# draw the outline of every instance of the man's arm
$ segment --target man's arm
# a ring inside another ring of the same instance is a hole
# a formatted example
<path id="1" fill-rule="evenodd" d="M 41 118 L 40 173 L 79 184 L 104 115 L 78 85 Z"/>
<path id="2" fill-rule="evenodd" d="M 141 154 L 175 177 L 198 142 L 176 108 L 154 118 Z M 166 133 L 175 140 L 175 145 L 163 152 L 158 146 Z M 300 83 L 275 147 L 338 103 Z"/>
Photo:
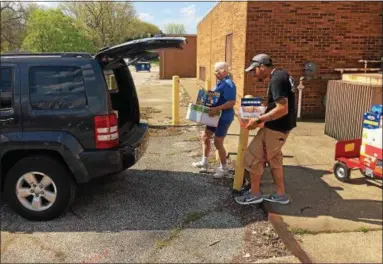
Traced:
<path id="1" fill-rule="evenodd" d="M 262 123 L 270 121 L 276 120 L 288 114 L 288 92 L 285 87 L 286 83 L 285 82 L 287 81 L 282 78 L 278 78 L 280 79 L 274 80 L 271 84 L 270 90 L 272 94 L 276 104 L 276 107 L 271 110 L 271 111 L 263 115 L 256 119 L 251 119 L 248 124 L 247 127 L 249 129 L 254 129 L 260 126 L 261 126 Z"/>
<path id="2" fill-rule="evenodd" d="M 276 100 L 276 107 L 269 112 L 259 117 L 259 118 L 262 122 L 266 122 L 276 120 L 288 114 L 288 101 L 287 97 L 280 97 L 280 98 Z"/>

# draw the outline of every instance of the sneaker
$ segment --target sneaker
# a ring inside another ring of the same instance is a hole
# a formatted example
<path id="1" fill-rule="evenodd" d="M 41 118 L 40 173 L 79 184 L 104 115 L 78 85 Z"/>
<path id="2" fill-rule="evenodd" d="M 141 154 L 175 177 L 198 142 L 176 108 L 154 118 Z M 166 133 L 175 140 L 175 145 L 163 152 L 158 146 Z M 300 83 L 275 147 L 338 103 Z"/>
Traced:
<path id="1" fill-rule="evenodd" d="M 216 170 L 215 174 L 212 176 L 216 179 L 225 178 L 231 178 L 231 176 L 229 172 L 228 168 L 226 168 L 218 167 Z"/>
<path id="2" fill-rule="evenodd" d="M 288 196 L 286 194 L 282 195 L 274 194 L 269 194 L 271 195 L 264 196 L 264 200 L 275 203 L 286 204 L 288 204 L 290 202 Z"/>
<path id="3" fill-rule="evenodd" d="M 256 204 L 262 203 L 264 199 L 262 195 L 263 194 L 259 194 L 255 196 L 249 191 L 248 191 L 242 196 L 236 197 L 235 200 L 238 203 L 243 205 Z"/>
<path id="4" fill-rule="evenodd" d="M 201 161 L 197 162 L 192 163 L 192 166 L 196 168 L 199 168 L 200 170 L 200 172 L 206 172 L 208 169 L 209 168 L 209 164 L 207 163 L 205 163 Z"/>

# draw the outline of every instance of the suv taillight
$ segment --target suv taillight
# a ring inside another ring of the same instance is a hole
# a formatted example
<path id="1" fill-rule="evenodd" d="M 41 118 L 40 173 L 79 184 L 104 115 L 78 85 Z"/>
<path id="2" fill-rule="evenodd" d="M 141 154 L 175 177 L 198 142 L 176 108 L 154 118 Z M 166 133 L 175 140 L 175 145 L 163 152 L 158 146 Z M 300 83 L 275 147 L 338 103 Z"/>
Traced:
<path id="1" fill-rule="evenodd" d="M 118 145 L 119 140 L 118 125 L 118 120 L 116 115 L 114 114 L 109 114 L 111 115 L 99 116 L 94 117 L 95 134 L 96 146 L 97 149 L 103 149 L 112 148 Z"/>

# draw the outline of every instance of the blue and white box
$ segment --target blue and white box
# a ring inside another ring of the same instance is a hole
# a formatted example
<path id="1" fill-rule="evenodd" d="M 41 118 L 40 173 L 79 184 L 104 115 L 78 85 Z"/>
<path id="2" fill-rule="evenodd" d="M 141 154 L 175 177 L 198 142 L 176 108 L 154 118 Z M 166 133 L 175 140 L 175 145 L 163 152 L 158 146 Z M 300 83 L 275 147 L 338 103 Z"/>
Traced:
<path id="1" fill-rule="evenodd" d="M 257 118 L 264 114 L 266 110 L 266 107 L 262 105 L 262 99 L 258 97 L 253 97 L 255 98 L 242 98 L 241 101 L 241 106 L 239 110 L 239 112 L 240 118 L 244 119 L 248 119 Z"/>

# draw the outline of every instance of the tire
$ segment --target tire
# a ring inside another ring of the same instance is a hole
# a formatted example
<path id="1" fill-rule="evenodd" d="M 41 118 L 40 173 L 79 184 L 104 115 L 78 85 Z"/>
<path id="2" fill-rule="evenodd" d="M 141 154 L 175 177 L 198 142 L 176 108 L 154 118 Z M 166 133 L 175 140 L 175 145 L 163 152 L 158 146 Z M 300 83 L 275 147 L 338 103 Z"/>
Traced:
<path id="1" fill-rule="evenodd" d="M 75 199 L 77 187 L 72 179 L 72 175 L 62 163 L 55 159 L 45 156 L 30 156 L 18 161 L 11 169 L 6 176 L 5 181 L 5 197 L 10 207 L 17 213 L 28 220 L 37 221 L 44 221 L 51 220 L 58 217 L 65 212 Z M 46 187 L 40 187 L 40 184 L 44 184 Z M 33 182 L 37 184 L 29 184 L 28 182 Z"/>
<path id="2" fill-rule="evenodd" d="M 334 165 L 334 174 L 337 179 L 342 182 L 347 182 L 350 178 L 351 170 L 343 163 L 342 163 L 339 162 Z"/>

